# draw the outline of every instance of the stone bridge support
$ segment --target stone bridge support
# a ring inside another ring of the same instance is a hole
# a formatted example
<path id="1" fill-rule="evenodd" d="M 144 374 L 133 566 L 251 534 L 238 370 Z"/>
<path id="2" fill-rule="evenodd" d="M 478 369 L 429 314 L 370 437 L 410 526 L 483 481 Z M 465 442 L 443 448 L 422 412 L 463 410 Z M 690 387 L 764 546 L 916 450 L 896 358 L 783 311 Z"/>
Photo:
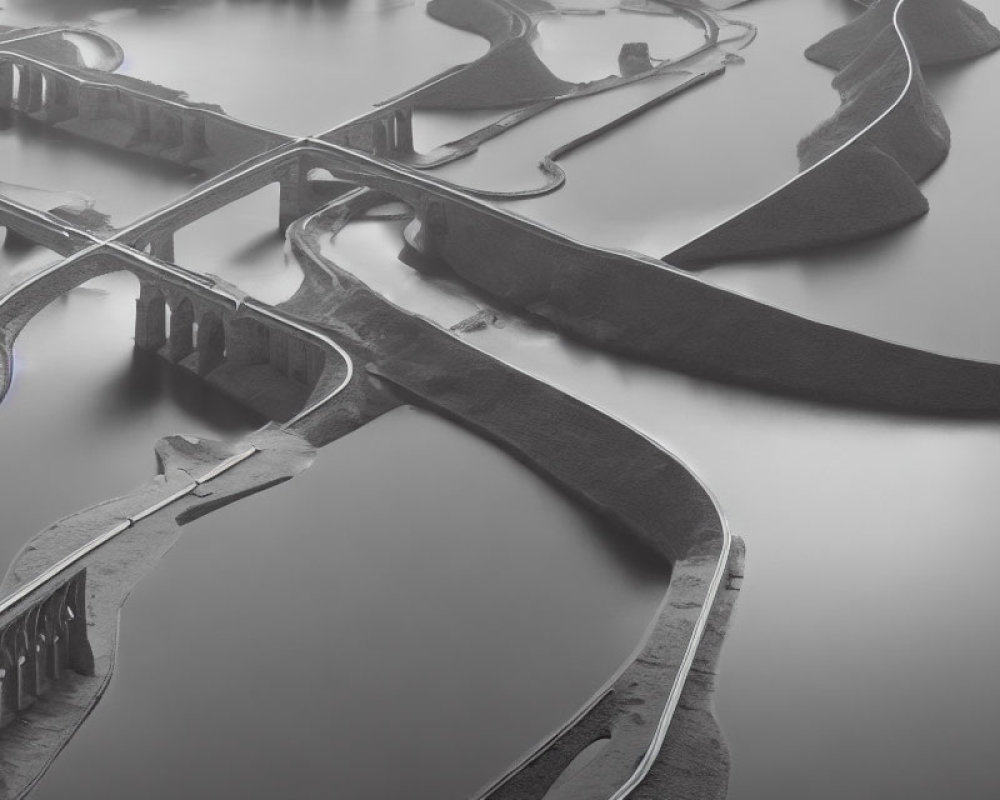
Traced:
<path id="1" fill-rule="evenodd" d="M 161 290 L 153 284 L 146 281 L 140 281 L 140 294 L 136 301 L 135 338 L 136 346 L 143 350 L 156 351 L 167 343 L 166 326 L 166 300 Z"/>
<path id="2" fill-rule="evenodd" d="M 270 337 L 271 333 L 268 327 L 248 318 L 233 318 L 227 325 L 226 329 L 228 349 L 227 358 L 234 363 L 245 365 L 267 364 L 270 360 Z"/>
<path id="3" fill-rule="evenodd" d="M 256 313 L 237 313 L 230 305 L 172 285 L 163 285 L 148 277 L 140 276 L 140 292 L 136 301 L 135 340 L 136 347 L 159 355 L 204 378 L 252 406 L 256 403 L 270 409 L 289 408 L 290 398 L 302 397 L 302 390 L 314 388 L 325 370 L 327 354 L 325 349 L 294 329 Z M 248 387 L 255 387 L 250 393 L 259 397 L 246 397 Z"/>
<path id="4" fill-rule="evenodd" d="M 391 158 L 397 155 L 406 155 L 414 153 L 413 118 L 413 108 L 395 108 L 376 112 L 329 136 L 329 141 L 357 150 L 381 157 Z"/>
<path id="5" fill-rule="evenodd" d="M 314 345 L 280 332 L 275 331 L 270 334 L 269 351 L 269 362 L 279 372 L 301 385 L 312 386 L 317 382 L 324 368 L 325 357 L 322 351 Z"/>
<path id="6" fill-rule="evenodd" d="M 7 109 L 12 109 L 14 101 L 14 93 L 15 81 L 17 77 L 16 69 L 13 63 L 9 61 L 2 61 L 0 64 L 0 108 Z"/>
<path id="7" fill-rule="evenodd" d="M 276 329 L 270 329 L 256 320 L 235 318 L 227 324 L 227 361 L 246 365 L 268 364 L 282 374 L 299 384 L 310 387 L 317 383 L 324 369 L 326 356 L 323 350 L 315 345 Z"/>
<path id="8" fill-rule="evenodd" d="M 77 117 L 79 113 L 80 92 L 78 84 L 61 75 L 49 75 L 46 79 L 46 89 L 42 110 L 37 116 L 44 121 L 53 124 Z"/>
<path id="9" fill-rule="evenodd" d="M 113 116 L 113 109 L 118 102 L 117 97 L 118 93 L 116 89 L 100 86 L 83 85 L 80 89 L 79 109 L 80 117 L 85 120 L 96 121 L 107 119 Z"/>
<path id="10" fill-rule="evenodd" d="M 409 154 L 413 152 L 412 109 L 397 109 L 387 114 L 376 118 L 371 121 L 372 129 L 371 138 L 373 155 L 391 157 L 398 154 Z"/>
<path id="11" fill-rule="evenodd" d="M 152 136 L 157 145 L 165 150 L 179 148 L 183 142 L 183 124 L 180 114 L 158 107 L 152 115 Z"/>
<path id="12" fill-rule="evenodd" d="M 194 351 L 194 325 L 195 319 L 193 306 L 190 300 L 186 298 L 180 298 L 171 300 L 170 307 L 171 312 L 169 334 L 167 345 L 167 358 L 173 362 L 180 362 Z"/>
<path id="13" fill-rule="evenodd" d="M 70 672 L 85 675 L 94 675 L 94 660 L 87 633 L 86 608 L 86 570 L 80 572 L 63 585 L 19 615 L 5 623 L 0 630 L 0 728 L 8 725 L 37 700 L 45 695 Z"/>
<path id="14" fill-rule="evenodd" d="M 445 202 L 431 198 L 422 198 L 414 210 L 414 217 L 404 230 L 404 239 L 410 247 L 430 259 L 440 259 L 444 249 L 444 245 L 448 232 L 448 220 Z"/>
<path id="15" fill-rule="evenodd" d="M 150 143 L 152 139 L 152 120 L 151 109 L 148 104 L 136 99 L 127 99 L 126 106 L 129 120 L 133 128 L 132 136 L 127 143 L 127 147 L 141 147 Z"/>
<path id="16" fill-rule="evenodd" d="M 280 193 L 279 198 L 279 229 L 283 234 L 295 220 L 320 208 L 333 198 L 327 193 L 318 191 L 309 178 L 310 171 L 318 166 L 315 160 L 306 155 L 300 155 L 296 160 L 284 168 L 279 178 Z"/>
<path id="17" fill-rule="evenodd" d="M 148 240 L 144 241 L 136 242 L 136 249 L 143 250 L 153 257 L 162 261 L 173 263 L 175 262 L 175 241 L 174 234 L 170 232 L 151 236 Z"/>
<path id="18" fill-rule="evenodd" d="M 204 116 L 196 112 L 190 112 L 182 118 L 182 140 L 181 149 L 178 157 L 180 161 L 187 163 L 207 157 L 212 154 L 208 142 L 206 121 Z"/>
<path id="19" fill-rule="evenodd" d="M 216 314 L 212 312 L 206 312 L 199 318 L 198 323 L 196 343 L 197 361 L 197 371 L 199 375 L 205 376 L 218 367 L 226 360 L 227 350 L 227 339 L 224 325 L 222 319 Z"/>
<path id="20" fill-rule="evenodd" d="M 18 94 L 18 109 L 24 113 L 31 115 L 41 111 L 43 107 L 44 77 L 42 71 L 31 65 L 23 65 L 20 67 L 21 79 Z"/>

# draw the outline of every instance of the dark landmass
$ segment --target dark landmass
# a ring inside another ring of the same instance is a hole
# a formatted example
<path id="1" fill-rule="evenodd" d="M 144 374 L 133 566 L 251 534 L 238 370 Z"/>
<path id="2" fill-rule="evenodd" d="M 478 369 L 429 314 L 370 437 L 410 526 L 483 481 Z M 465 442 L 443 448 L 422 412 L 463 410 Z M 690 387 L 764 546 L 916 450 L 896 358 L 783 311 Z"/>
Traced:
<path id="1" fill-rule="evenodd" d="M 577 85 L 557 78 L 540 60 L 531 45 L 528 34 L 534 28 L 530 16 L 525 12 L 518 14 L 511 8 L 492 0 L 431 0 L 426 9 L 431 16 L 448 25 L 478 34 L 490 41 L 490 50 L 474 62 L 451 74 L 444 80 L 433 82 L 408 94 L 408 104 L 418 108 L 477 109 L 511 107 L 532 103 L 566 94 Z"/>
<path id="2" fill-rule="evenodd" d="M 976 58 L 1000 48 L 1000 32 L 990 23 L 982 12 L 962 0 L 906 0 L 904 20 L 908 39 L 919 62 L 924 66 L 928 66 Z M 892 0 L 880 0 L 853 21 L 828 35 L 806 50 L 806 58 L 838 70 L 843 69 L 863 52 L 877 33 L 891 24 L 896 5 Z"/>
<path id="3" fill-rule="evenodd" d="M 856 20 L 828 36 L 807 51 L 809 58 L 842 69 L 833 82 L 843 101 L 837 113 L 800 142 L 799 155 L 804 172 L 746 210 L 663 258 L 686 269 L 697 269 L 725 259 L 770 256 L 806 248 L 828 246 L 884 233 L 917 219 L 928 211 L 928 204 L 916 184 L 944 161 L 951 144 L 946 120 L 926 88 L 919 65 L 977 57 L 1000 46 L 1000 33 L 977 11 L 959 0 L 882 0 Z M 892 22 L 897 7 L 905 42 Z M 906 41 L 923 42 L 912 58 Z"/>
<path id="4" fill-rule="evenodd" d="M 301 222 L 295 224 L 289 240 L 306 273 L 302 288 L 283 308 L 328 329 L 365 367 L 370 379 L 399 397 L 447 417 L 500 446 L 576 502 L 605 519 L 612 535 L 630 536 L 672 565 L 672 578 L 664 608 L 640 654 L 614 682 L 611 693 L 598 696 L 587 712 L 504 777 L 487 795 L 494 800 L 567 797 L 608 797 L 630 775 L 645 747 L 670 687 L 695 615 L 718 597 L 727 612 L 735 593 L 722 586 L 717 595 L 707 594 L 718 557 L 723 523 L 711 497 L 687 469 L 651 441 L 591 407 L 480 352 L 431 323 L 399 310 L 340 266 L 317 255 L 316 232 Z M 728 775 L 727 761 L 715 762 L 709 788 L 691 777 L 692 759 L 718 755 L 721 748 L 705 685 L 689 690 L 690 702 L 680 749 L 657 761 L 658 779 L 684 790 L 674 796 L 692 799 L 717 796 Z M 551 785 L 583 749 L 602 736 L 611 742 L 589 767 L 566 782 L 562 794 L 545 795 Z M 717 618 L 700 656 L 702 665 L 713 664 L 724 622 Z M 318 444 L 342 433 L 342 424 L 313 427 L 309 436 Z"/>
<path id="5" fill-rule="evenodd" d="M 700 376 L 824 402 L 918 413 L 996 416 L 1000 411 L 1000 365 L 947 357 L 894 344 L 812 321 L 702 282 L 649 257 L 587 246 L 535 225 L 519 224 L 517 216 L 488 216 L 458 200 L 434 200 L 434 213 L 425 213 L 419 237 L 410 240 L 470 284 L 503 303 L 518 308 L 589 345 Z M 870 177 L 874 190 L 883 191 L 887 184 L 871 173 L 874 166 L 885 162 L 890 175 L 901 168 L 882 154 L 864 155 L 870 159 L 853 183 Z M 782 196 L 790 209 L 797 201 L 806 204 L 795 212 L 808 216 L 816 201 L 805 188 L 796 186 L 797 195 Z M 885 194 L 884 202 L 897 204 L 905 195 Z M 837 169 L 828 162 L 832 181 Z"/>
<path id="6" fill-rule="evenodd" d="M 862 137 L 864 145 L 876 148 L 894 160 L 915 182 L 921 180 L 943 162 L 950 148 L 950 131 L 941 111 L 926 87 L 919 64 L 911 64 L 899 44 L 893 28 L 883 30 L 866 50 L 843 69 L 834 79 L 833 86 L 840 94 L 841 104 L 834 116 L 822 124 L 799 143 L 798 151 L 802 169 L 806 170 L 843 147 L 860 131 L 871 126 L 894 104 L 909 79 L 909 87 L 903 99 L 883 122 L 875 126 Z"/>

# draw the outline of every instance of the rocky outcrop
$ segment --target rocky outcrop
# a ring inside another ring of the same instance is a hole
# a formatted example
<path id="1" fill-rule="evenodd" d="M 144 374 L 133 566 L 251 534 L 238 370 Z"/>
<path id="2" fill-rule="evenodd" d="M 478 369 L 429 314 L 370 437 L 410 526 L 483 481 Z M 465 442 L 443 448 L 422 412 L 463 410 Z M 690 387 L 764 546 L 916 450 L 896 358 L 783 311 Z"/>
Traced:
<path id="1" fill-rule="evenodd" d="M 631 42 L 622 45 L 618 59 L 621 77 L 629 77 L 645 73 L 653 69 L 648 42 Z"/>
<path id="2" fill-rule="evenodd" d="M 834 245 L 845 241 L 845 231 L 855 238 L 877 235 L 910 222 L 928 213 L 929 204 L 912 179 L 898 163 L 878 148 L 858 145 L 813 168 L 806 179 L 796 180 L 694 242 L 665 257 L 670 263 L 690 269 L 701 267 L 707 263 L 732 258 L 761 257 L 815 247 Z"/>
<path id="3" fill-rule="evenodd" d="M 562 95 L 574 88 L 575 84 L 558 79 L 541 61 L 529 42 L 533 24 L 528 12 L 502 5 L 494 0 L 432 0 L 427 7 L 428 14 L 445 24 L 483 36 L 490 42 L 490 50 L 476 61 L 455 70 L 445 77 L 428 82 L 407 96 L 407 104 L 419 108 L 479 109 L 519 106 Z"/>
<path id="4" fill-rule="evenodd" d="M 800 142 L 799 153 L 802 168 L 807 169 L 848 144 L 861 131 L 865 131 L 857 143 L 877 149 L 893 159 L 915 181 L 921 180 L 944 160 L 950 147 L 950 131 L 942 113 L 926 87 L 919 65 L 909 60 L 893 29 L 889 27 L 881 31 L 869 47 L 838 74 L 832 83 L 841 96 L 841 104 L 836 113 Z"/>
<path id="5" fill-rule="evenodd" d="M 982 12 L 962 0 L 908 0 L 902 10 L 907 37 L 919 62 L 926 66 L 975 58 L 1000 48 L 1000 33 L 986 18 Z M 835 69 L 843 69 L 864 51 L 874 36 L 891 24 L 897 3 L 893 0 L 880 0 L 853 21 L 828 35 L 806 50 L 807 58 Z"/>
<path id="6" fill-rule="evenodd" d="M 950 146 L 950 132 L 942 113 L 925 86 L 920 65 L 974 57 L 1000 46 L 1000 34 L 975 10 L 960 0 L 882 0 L 852 22 L 807 50 L 808 57 L 841 70 L 833 82 L 841 97 L 839 110 L 798 144 L 802 173 L 754 205 L 664 257 L 668 262 L 691 270 L 725 259 L 774 255 L 795 250 L 836 244 L 884 233 L 912 221 L 928 211 L 928 205 L 916 184 L 944 161 Z"/>
<path id="7" fill-rule="evenodd" d="M 515 38 L 493 47 L 486 55 L 442 81 L 427 86 L 410 96 L 407 102 L 418 108 L 483 109 L 520 106 L 563 95 L 573 89 L 576 85 L 557 78 L 541 61 L 526 38 Z"/>

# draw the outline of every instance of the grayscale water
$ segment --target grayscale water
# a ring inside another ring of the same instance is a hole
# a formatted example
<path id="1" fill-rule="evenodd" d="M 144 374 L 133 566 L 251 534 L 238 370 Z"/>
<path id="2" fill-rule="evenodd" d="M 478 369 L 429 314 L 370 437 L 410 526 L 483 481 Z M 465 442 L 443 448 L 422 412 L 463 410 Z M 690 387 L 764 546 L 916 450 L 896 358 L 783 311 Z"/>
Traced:
<path id="1" fill-rule="evenodd" d="M 550 16 L 539 23 L 533 47 L 543 62 L 558 77 L 571 82 L 584 82 L 620 75 L 618 57 L 622 44 L 636 42 L 648 42 L 651 59 L 673 59 L 692 51 L 704 43 L 704 30 L 683 16 L 657 16 L 630 13 L 609 7 L 602 15 L 578 15 Z"/>
<path id="2" fill-rule="evenodd" d="M 465 341 L 629 422 L 679 456 L 712 488 L 736 533 L 748 542 L 746 578 L 724 651 L 716 706 L 734 757 L 730 799 L 749 800 L 795 797 L 994 798 L 1000 779 L 989 756 L 1000 724 L 1000 697 L 994 692 L 1000 654 L 1000 597 L 992 587 L 993 566 L 1000 557 L 1000 506 L 989 501 L 1000 461 L 1000 428 L 995 423 L 928 420 L 840 410 L 767 396 L 613 358 L 579 346 L 551 332 L 508 320 L 505 325 L 462 336 Z M 351 225 L 323 251 L 402 307 L 448 326 L 476 311 L 480 304 L 451 286 L 424 283 L 395 258 L 400 249 L 399 223 L 365 222 Z"/>
<path id="3" fill-rule="evenodd" d="M 618 546 L 595 519 L 577 510 L 524 467 L 468 432 L 427 412 L 405 407 L 386 415 L 321 452 L 316 464 L 294 480 L 199 520 L 135 592 L 124 608 L 118 666 L 110 691 L 34 794 L 36 798 L 94 800 L 192 800 L 348 797 L 357 800 L 403 797 L 463 800 L 574 713 L 632 653 L 663 598 L 667 573 L 650 564 L 649 553 Z"/>
<path id="4" fill-rule="evenodd" d="M 996 180 L 1000 170 L 1000 154 L 994 135 L 1000 116 L 1000 105 L 993 100 L 1000 80 L 1000 53 L 953 67 L 926 70 L 925 78 L 952 131 L 952 149 L 946 161 L 922 186 L 932 209 L 925 218 L 888 237 L 796 257 L 724 265 L 706 272 L 705 278 L 806 316 L 917 347 L 972 358 L 1000 361 L 1000 319 L 991 300 L 1000 294 L 1000 271 L 996 255 L 1000 247 L 1000 228 L 997 224 Z M 976 4 L 995 23 L 1000 22 L 1000 0 L 980 0 Z"/>
<path id="5" fill-rule="evenodd" d="M 559 164 L 567 171 L 567 186 L 554 194 L 510 204 L 510 208 L 555 229 L 588 242 L 663 256 L 769 192 L 798 173 L 796 143 L 837 108 L 838 96 L 830 85 L 834 73 L 804 59 L 803 49 L 852 17 L 854 5 L 846 0 L 758 0 L 725 12 L 732 19 L 745 20 L 759 27 L 756 41 L 740 53 L 747 63 L 728 67 L 726 74 L 692 89 L 563 158 Z M 527 189 L 543 183 L 535 164 L 553 149 L 670 89 L 677 79 L 666 77 L 580 100 L 570 101 L 486 144 L 475 154 L 436 173 L 460 183 L 490 189 Z"/>
<path id="6" fill-rule="evenodd" d="M 373 103 L 403 91 L 457 64 L 469 62 L 487 51 L 486 39 L 438 23 L 425 13 L 426 0 L 351 0 L 315 3 L 206 1 L 202 2 L 123 0 L 119 2 L 12 0 L 11 13 L 0 18 L 34 22 L 57 18 L 57 10 L 98 20 L 100 30 L 122 44 L 128 56 L 120 72 L 187 91 L 194 100 L 220 104 L 232 116 L 292 135 L 315 134 L 370 110 Z"/>
<path id="7" fill-rule="evenodd" d="M 717 707 L 734 759 L 730 798 L 994 798 L 1000 784 L 993 751 L 1000 720 L 998 675 L 1000 595 L 991 587 L 1000 553 L 1000 507 L 989 500 L 1000 465 L 1000 428 L 994 423 L 925 420 L 829 409 L 695 380 L 582 349 L 549 332 L 512 323 L 467 336 L 472 343 L 619 416 L 677 453 L 710 485 L 748 549 L 747 577 L 723 655 Z M 37 794 L 64 798 L 79 784 L 94 798 L 154 796 L 190 776 L 179 795 L 228 796 L 221 766 L 236 763 L 273 796 L 288 796 L 247 748 L 265 745 L 233 732 L 251 730 L 296 768 L 295 736 L 259 723 L 282 699 L 260 690 L 300 647 L 318 658 L 289 661 L 314 676 L 334 660 L 371 693 L 327 681 L 320 688 L 355 725 L 351 744 L 371 743 L 354 761 L 329 748 L 366 791 L 403 794 L 402 785 L 460 797 L 561 719 L 625 656 L 651 614 L 643 572 L 608 558 L 596 572 L 594 541 L 549 492 L 515 532 L 554 536 L 566 565 L 583 564 L 580 574 L 529 578 L 537 554 L 509 539 L 512 581 L 490 597 L 528 592 L 534 607 L 493 621 L 492 634 L 525 636 L 483 668 L 489 678 L 460 673 L 468 702 L 522 679 L 511 691 L 527 702 L 492 726 L 474 706 L 464 729 L 452 718 L 438 725 L 411 706 L 402 660 L 428 680 L 460 680 L 442 631 L 439 650 L 406 648 L 409 616 L 386 619 L 417 597 L 458 628 L 463 604 L 483 598 L 465 585 L 430 593 L 396 559 L 425 559 L 441 583 L 462 578 L 435 562 L 446 546 L 421 549 L 389 515 L 382 482 L 405 453 L 373 427 L 327 450 L 312 470 L 288 484 L 204 519 L 140 587 L 125 611 L 121 667 L 111 691 Z M 747 62 L 564 159 L 569 181 L 563 192 L 510 206 L 582 239 L 662 255 L 796 174 L 795 143 L 836 108 L 830 71 L 804 61 L 802 49 L 855 13 L 846 0 L 757 0 L 728 13 L 759 25 L 759 39 L 744 52 Z M 128 70 L 184 89 L 246 118 L 296 132 L 322 128 L 438 70 L 484 51 L 483 41 L 425 20 L 421 8 L 348 3 L 338 26 L 326 25 L 338 9 L 210 2 L 151 12 L 109 11 L 102 24 L 130 50 Z M 933 207 L 930 217 L 894 237 L 813 257 L 734 265 L 705 276 L 808 315 L 942 351 L 997 358 L 992 204 L 996 154 L 984 98 L 993 96 L 999 55 L 929 77 L 954 133 L 953 155 L 924 186 Z M 50 371 L 30 372 L 35 359 L 60 359 L 77 372 L 72 396 L 55 383 L 18 408 L 16 391 L 0 408 L 10 466 L 27 474 L 3 494 L 5 528 L 23 539 L 58 516 L 138 484 L 152 471 L 153 425 L 126 426 L 129 393 L 110 377 L 128 374 L 131 302 L 79 293 L 38 320 L 38 355 L 31 355 L 29 329 L 19 350 L 17 393 Z M 664 89 L 645 84 L 558 108 L 442 171 L 442 176 L 492 188 L 524 188 L 540 182 L 534 165 L 544 152 Z M 266 228 L 277 210 L 264 193 L 241 212 L 222 213 L 180 234 L 180 260 L 273 296 L 292 291 L 298 275 Z M 29 174 L 38 186 L 93 194 L 117 217 L 165 198 L 190 180 L 108 154 L 32 134 L 13 147 L 1 131 L 8 154 L 40 148 Z M 398 225 L 354 224 L 325 248 L 398 303 L 449 325 L 476 310 L 477 302 L 441 284 L 430 285 L 398 264 Z M 479 536 L 506 507 L 467 507 L 453 529 L 439 519 L 459 496 L 449 490 L 446 503 L 404 506 L 424 532 L 468 544 L 463 565 L 507 538 Z M 345 582 L 372 582 L 367 600 L 344 610 L 337 602 L 342 585 L 310 571 L 300 590 L 328 598 L 326 607 L 286 603 L 277 587 L 315 562 L 320 547 L 343 547 L 343 559 L 363 559 Z M 588 673 L 556 700 L 569 660 L 520 661 L 546 641 L 532 618 L 582 603 L 588 616 L 566 616 L 560 648 L 600 645 L 600 654 L 579 658 Z M 280 524 L 269 514 L 279 495 L 339 498 L 323 528 Z M 76 497 L 63 490 L 40 493 L 22 463 L 32 444 L 47 475 L 66 466 L 66 481 L 99 480 Z M 479 120 L 441 114 L 418 117 L 418 142 L 439 143 Z M 110 447 L 96 475 L 80 476 L 66 443 L 93 435 Z M 408 758 L 386 786 L 365 769 L 389 743 Z M 150 406 L 179 415 L 172 430 L 218 430 L 219 421 L 185 415 L 167 393 Z M 336 619 L 350 649 L 290 636 L 318 623 Z M 426 469 L 413 468 L 395 480 L 395 492 L 448 488 Z M 245 652 L 253 613 L 274 620 L 260 649 Z M 288 696 L 308 705 L 315 682 L 292 672 Z M 4 157 L 0 180 L 25 183 L 18 157 Z M 47 257 L 36 250 L 29 264 L 5 253 L 4 269 L 36 269 Z M 23 520 L 7 528 L 12 496 L 31 505 Z M 86 349 L 75 347 L 82 330 L 114 342 Z M 228 70 L 202 70 L 207 41 Z M 188 748 L 191 730 L 213 732 L 200 752 Z M 331 720 L 305 716 L 309 726 L 343 737 Z M 419 437 L 443 423 L 427 419 L 406 432 Z M 617 605 L 595 609 L 594 599 L 614 590 Z M 209 573 L 218 565 L 232 570 L 216 588 Z M 979 0 L 995 22 L 1000 19 L 998 0 Z M 393 719 L 377 691 L 400 701 Z M 128 309 L 111 332 L 109 308 Z M 344 53 L 359 59 L 338 79 Z M 448 446 L 468 438 L 448 427 Z M 283 547 L 285 535 L 302 544 L 301 552 Z M 437 32 L 415 38 L 411 23 Z M 221 609 L 203 620 L 191 608 Z M 556 588 L 544 603 L 533 592 Z M 106 766 L 120 752 L 120 773 Z M 115 367 L 90 369 L 106 356 Z"/>
<path id="8" fill-rule="evenodd" d="M 193 376 L 172 368 L 154 356 L 133 351 L 135 301 L 139 282 L 128 273 L 117 273 L 92 281 L 51 304 L 31 321 L 15 343 L 12 386 L 0 407 L 0 465 L 3 530 L 0 536 L 0 562 L 4 571 L 18 551 L 35 533 L 64 516 L 131 491 L 157 474 L 153 446 L 161 436 L 183 432 L 220 438 L 259 428 L 263 420 Z"/>

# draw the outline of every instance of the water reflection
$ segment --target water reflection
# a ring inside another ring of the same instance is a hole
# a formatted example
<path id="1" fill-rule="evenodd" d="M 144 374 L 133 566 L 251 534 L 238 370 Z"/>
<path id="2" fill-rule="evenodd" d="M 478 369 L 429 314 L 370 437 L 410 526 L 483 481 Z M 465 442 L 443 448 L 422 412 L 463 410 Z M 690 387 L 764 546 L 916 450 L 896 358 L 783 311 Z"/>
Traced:
<path id="1" fill-rule="evenodd" d="M 110 148 L 17 116 L 11 125 L 0 133 L 0 179 L 6 184 L 16 184 L 62 194 L 69 193 L 91 199 L 97 211 L 111 215 L 114 224 L 123 225 L 180 197 L 198 183 L 198 173 L 142 156 Z M 36 201 L 25 201 L 46 211 L 51 205 L 48 193 L 39 193 Z"/>
<path id="2" fill-rule="evenodd" d="M 199 273 L 216 275 L 263 302 L 277 304 L 291 297 L 300 286 L 303 275 L 298 263 L 286 256 L 284 235 L 278 231 L 279 190 L 277 185 L 272 185 L 239 199 L 181 229 L 175 236 L 176 263 Z"/>

